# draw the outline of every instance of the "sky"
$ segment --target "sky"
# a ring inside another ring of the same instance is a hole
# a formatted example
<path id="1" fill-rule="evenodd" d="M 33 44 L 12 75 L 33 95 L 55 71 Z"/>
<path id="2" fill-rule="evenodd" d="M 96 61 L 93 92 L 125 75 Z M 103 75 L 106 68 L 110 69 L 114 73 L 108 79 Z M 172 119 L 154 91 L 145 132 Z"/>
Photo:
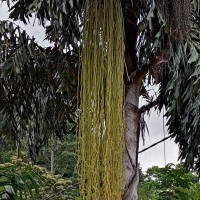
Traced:
<path id="1" fill-rule="evenodd" d="M 164 152 L 164 142 L 163 142 L 152 148 L 140 154 L 139 155 L 138 159 L 142 168 L 143 171 L 152 166 L 156 166 L 163 167 L 165 166 L 165 163 L 172 163 L 177 164 L 178 154 L 178 146 L 173 142 L 174 141 L 169 139 L 165 141 L 165 155 Z M 150 117 L 146 116 L 145 115 L 145 120 L 147 124 L 149 131 L 149 136 L 147 132 L 146 131 L 145 138 L 145 145 L 143 145 L 143 142 L 141 138 L 140 141 L 140 150 L 147 147 L 152 144 L 164 138 L 164 131 L 166 136 L 168 136 L 167 132 L 167 128 L 163 126 L 163 118 L 162 114 L 158 115 L 156 111 L 152 111 Z M 36 21 L 34 26 L 32 26 L 33 22 L 33 20 L 31 25 L 24 25 L 23 22 L 14 22 L 17 24 L 22 28 L 26 30 L 30 37 L 34 36 L 36 39 L 35 41 L 39 43 L 42 47 L 49 46 L 49 45 L 48 41 L 44 41 L 45 36 L 44 31 L 42 27 L 38 25 L 37 21 Z M 8 20 L 9 12 L 8 14 L 8 9 L 5 3 L 1 3 L 3 4 L 0 4 L 0 20 Z M 140 100 L 141 105 L 143 104 L 142 100 L 141 102 Z M 165 119 L 164 124 L 166 121 Z"/>
<path id="2" fill-rule="evenodd" d="M 172 163 L 177 164 L 178 154 L 178 146 L 170 139 L 169 139 L 165 141 L 165 155 L 164 152 L 164 142 L 161 143 L 155 146 L 140 154 L 139 155 L 139 161 L 141 166 L 144 171 L 149 167 L 154 166 L 156 165 L 160 167 L 164 167 L 166 163 Z M 145 119 L 149 130 L 149 136 L 147 132 L 145 138 L 145 144 L 143 147 L 143 142 L 141 137 L 140 140 L 140 150 L 147 147 L 164 138 L 164 132 L 166 137 L 167 135 L 168 137 L 167 131 L 167 127 L 163 126 L 163 116 L 162 114 L 158 115 L 156 111 L 152 111 L 150 117 L 148 116 L 147 115 Z M 166 118 L 165 120 L 164 122 L 166 122 Z"/>

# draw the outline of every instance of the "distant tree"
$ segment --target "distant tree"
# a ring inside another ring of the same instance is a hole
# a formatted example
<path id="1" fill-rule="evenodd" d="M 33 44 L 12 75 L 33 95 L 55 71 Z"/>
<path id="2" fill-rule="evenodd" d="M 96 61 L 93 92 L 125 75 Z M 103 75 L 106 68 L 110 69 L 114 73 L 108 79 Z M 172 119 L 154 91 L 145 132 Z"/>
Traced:
<path id="1" fill-rule="evenodd" d="M 196 200 L 200 198 L 200 194 L 199 190 L 200 186 L 197 176 L 195 175 L 191 172 L 187 172 L 182 162 L 182 164 L 177 165 L 171 164 L 166 165 L 166 167 L 160 168 L 155 166 L 150 168 L 146 171 L 144 180 L 139 185 L 138 193 L 139 195 L 139 199 L 142 200 L 171 200 L 175 199 L 180 200 L 186 200 L 190 199 L 192 200 Z"/>
<path id="2" fill-rule="evenodd" d="M 1 140 L 0 143 L 0 153 L 1 151 L 0 158 L 0 163 L 10 162 L 11 160 L 11 156 L 16 154 L 15 148 L 13 148 L 14 145 L 10 142 L 6 140 Z"/>
<path id="3" fill-rule="evenodd" d="M 69 177 L 67 178 L 75 177 L 74 172 L 75 174 L 76 168 L 75 170 L 77 163 L 77 141 L 76 136 L 72 135 L 66 135 L 68 136 L 64 136 L 62 140 L 50 140 L 48 146 L 44 147 L 43 148 L 39 156 L 37 157 L 36 164 L 42 166 L 46 167 L 49 171 L 50 169 L 52 173 L 59 174 L 63 177 Z M 53 162 L 52 159 L 52 151 L 53 153 Z M 53 170 L 52 168 L 53 165 Z"/>

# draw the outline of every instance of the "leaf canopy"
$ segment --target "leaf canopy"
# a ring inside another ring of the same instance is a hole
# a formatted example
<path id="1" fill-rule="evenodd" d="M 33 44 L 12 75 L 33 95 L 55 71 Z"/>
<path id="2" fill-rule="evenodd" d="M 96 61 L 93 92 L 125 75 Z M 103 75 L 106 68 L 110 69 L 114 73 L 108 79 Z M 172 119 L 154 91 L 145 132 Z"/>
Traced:
<path id="1" fill-rule="evenodd" d="M 1 63 L 0 74 L 1 78 L 0 83 L 0 91 L 1 129 L 1 135 L 6 137 L 11 136 L 20 144 L 20 138 L 24 136 L 28 137 L 29 148 L 32 156 L 35 157 L 39 150 L 48 140 L 52 133 L 54 133 L 58 136 L 62 136 L 65 133 L 73 131 L 73 127 L 75 124 L 76 99 L 77 83 L 77 71 L 78 69 L 76 65 L 77 55 L 73 50 L 69 52 L 65 53 L 60 52 L 57 47 L 53 47 L 43 48 L 36 44 L 33 38 L 29 38 L 25 31 L 22 30 L 11 22 L 5 21 L 1 21 L 0 26 L 0 34 Z"/>

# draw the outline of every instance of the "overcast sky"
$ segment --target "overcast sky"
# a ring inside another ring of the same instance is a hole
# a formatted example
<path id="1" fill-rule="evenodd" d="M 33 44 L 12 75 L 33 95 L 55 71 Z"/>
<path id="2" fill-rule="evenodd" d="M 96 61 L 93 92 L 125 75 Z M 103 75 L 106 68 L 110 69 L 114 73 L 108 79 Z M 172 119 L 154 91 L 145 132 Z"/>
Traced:
<path id="1" fill-rule="evenodd" d="M 149 136 L 146 132 L 145 141 L 145 146 L 143 146 L 143 142 L 141 139 L 140 146 L 140 150 L 147 147 L 152 144 L 164 138 L 163 123 L 163 119 L 162 115 L 158 116 L 157 113 L 152 111 L 151 113 L 151 117 L 146 117 L 146 121 L 148 126 L 149 132 Z M 161 143 L 156 146 L 140 154 L 139 155 L 139 161 L 141 166 L 144 172 L 148 167 L 149 167 L 157 165 L 161 167 L 165 166 L 164 151 L 164 143 Z M 34 28 L 31 24 L 26 26 L 21 22 L 20 23 L 14 22 L 18 24 L 19 24 L 21 28 L 25 29 L 29 35 L 30 36 L 34 36 L 39 44 L 43 46 L 48 46 L 49 43 L 46 41 L 44 41 L 45 36 L 44 34 L 44 30 L 42 27 L 38 26 L 36 21 Z M 176 144 L 172 141 L 169 139 L 165 142 L 166 150 L 166 163 L 177 163 L 178 153 L 178 148 Z M 8 11 L 7 7 L 5 3 L 1 4 L 0 5 L 0 20 L 7 20 L 8 18 Z M 168 136 L 167 131 L 165 127 L 166 136 Z"/>

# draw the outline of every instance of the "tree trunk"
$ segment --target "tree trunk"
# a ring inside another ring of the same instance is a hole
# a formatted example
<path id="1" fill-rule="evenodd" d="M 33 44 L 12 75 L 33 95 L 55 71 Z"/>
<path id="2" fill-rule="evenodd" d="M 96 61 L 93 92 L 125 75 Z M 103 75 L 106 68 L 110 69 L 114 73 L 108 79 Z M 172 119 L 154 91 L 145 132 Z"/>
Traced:
<path id="1" fill-rule="evenodd" d="M 54 151 L 55 150 L 51 149 L 51 173 L 54 173 Z"/>
<path id="2" fill-rule="evenodd" d="M 125 101 L 125 150 L 123 158 L 123 166 L 124 170 L 123 183 L 123 188 L 122 186 L 123 191 L 122 200 L 136 200 L 138 199 L 137 194 L 137 186 L 139 181 L 138 168 L 137 170 L 138 156 L 139 139 L 140 125 L 140 115 L 138 105 L 139 107 L 139 89 L 140 87 L 138 83 L 132 83 L 128 89 L 128 90 Z"/>

